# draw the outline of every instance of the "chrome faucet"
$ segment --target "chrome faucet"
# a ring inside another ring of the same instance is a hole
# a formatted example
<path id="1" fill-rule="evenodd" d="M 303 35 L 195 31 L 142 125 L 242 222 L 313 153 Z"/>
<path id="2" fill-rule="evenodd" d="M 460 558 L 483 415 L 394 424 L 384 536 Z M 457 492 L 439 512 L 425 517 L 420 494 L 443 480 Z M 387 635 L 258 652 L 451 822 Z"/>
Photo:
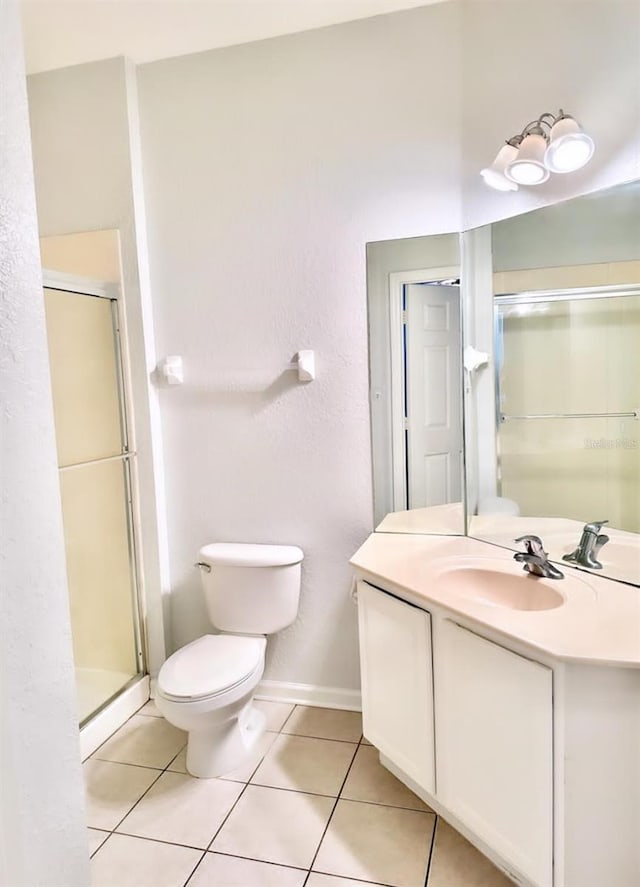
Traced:
<path id="1" fill-rule="evenodd" d="M 602 521 L 589 523 L 584 526 L 580 541 L 576 549 L 572 552 L 563 556 L 563 560 L 572 563 L 592 569 L 602 569 L 603 565 L 597 559 L 598 554 L 602 547 L 608 542 L 610 537 L 605 534 L 599 534 L 602 527 L 609 522 L 606 520 Z"/>
<path id="2" fill-rule="evenodd" d="M 524 570 L 535 576 L 553 579 L 563 579 L 564 575 L 559 569 L 548 560 L 548 554 L 544 550 L 543 542 L 537 535 L 524 535 L 516 539 L 515 542 L 525 542 L 526 552 L 516 552 L 513 557 L 516 561 L 524 564 Z"/>

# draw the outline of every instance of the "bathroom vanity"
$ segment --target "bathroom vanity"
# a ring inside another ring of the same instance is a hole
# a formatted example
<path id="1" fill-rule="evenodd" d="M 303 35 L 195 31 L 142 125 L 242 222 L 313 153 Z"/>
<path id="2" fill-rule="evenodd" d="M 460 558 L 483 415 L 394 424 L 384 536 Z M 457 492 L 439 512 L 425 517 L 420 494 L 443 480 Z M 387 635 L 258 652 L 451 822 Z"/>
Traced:
<path id="1" fill-rule="evenodd" d="M 507 550 L 471 538 L 373 533 L 351 560 L 357 576 L 364 735 L 379 750 L 382 763 L 519 885 L 530 887 L 634 887 L 640 884 L 640 588 L 568 569 L 562 581 L 528 576 Z"/>

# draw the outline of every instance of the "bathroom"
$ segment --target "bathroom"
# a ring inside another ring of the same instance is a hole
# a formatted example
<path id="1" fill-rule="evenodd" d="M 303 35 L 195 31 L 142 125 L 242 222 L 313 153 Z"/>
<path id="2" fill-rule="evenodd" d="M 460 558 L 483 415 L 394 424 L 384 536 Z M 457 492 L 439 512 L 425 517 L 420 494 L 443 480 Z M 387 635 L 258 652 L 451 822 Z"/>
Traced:
<path id="1" fill-rule="evenodd" d="M 195 564 L 201 547 L 215 541 L 292 544 L 304 552 L 299 613 L 293 626 L 270 639 L 262 693 L 273 706 L 300 704 L 354 713 L 360 706 L 360 662 L 350 560 L 374 528 L 368 346 L 367 244 L 466 231 L 639 178 L 638 9 L 636 3 L 445 2 L 432 4 L 373 3 L 359 19 L 348 3 L 343 16 L 232 34 L 225 44 L 194 26 L 193 42 L 142 51 L 134 42 L 83 56 L 84 36 L 106 30 L 107 21 L 59 13 L 57 32 L 44 4 L 25 4 L 26 54 L 41 52 L 28 77 L 31 146 L 11 151 L 17 169 L 2 185 L 24 182 L 32 150 L 38 218 L 34 219 L 33 194 L 20 198 L 20 224 L 10 224 L 27 259 L 7 279 L 26 302 L 41 285 L 36 236 L 44 240 L 81 232 L 118 231 L 137 460 L 140 574 L 144 584 L 145 668 L 149 693 L 165 657 L 211 629 Z M 34 370 L 24 403 L 25 436 L 15 447 L 16 467 L 5 476 L 22 508 L 11 515 L 17 569 L 4 622 L 15 641 L 2 654 L 10 697 L 30 696 L 31 704 L 6 722 L 13 835 L 7 871 L 7 884 L 89 884 L 61 520 L 42 311 L 34 306 L 16 353 Z M 576 115 L 597 143 L 594 157 L 584 169 L 533 188 L 503 194 L 488 188 L 477 173 L 490 163 L 501 143 L 538 114 L 561 107 Z M 21 79 L 15 18 L 3 25 L 3 83 Z M 162 385 L 156 374 L 163 359 L 182 356 L 184 384 Z M 22 87 L 15 86 L 15 132 L 9 145 L 28 144 Z M 291 362 L 301 350 L 314 350 L 316 379 L 300 383 Z M 340 885 L 340 874 L 318 871 L 307 883 Z M 187 30 L 168 11 L 166 31 Z M 344 870 L 342 879 L 377 880 Z M 36 836 L 38 853 L 23 851 Z M 480 370 L 478 388 L 490 383 Z M 478 421 L 496 421 L 479 410 Z"/>

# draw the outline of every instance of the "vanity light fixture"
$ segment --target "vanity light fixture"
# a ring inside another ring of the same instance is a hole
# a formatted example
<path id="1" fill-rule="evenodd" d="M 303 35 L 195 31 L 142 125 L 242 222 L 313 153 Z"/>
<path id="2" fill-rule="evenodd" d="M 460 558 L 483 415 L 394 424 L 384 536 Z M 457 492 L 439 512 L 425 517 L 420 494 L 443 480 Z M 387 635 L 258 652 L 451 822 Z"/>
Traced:
<path id="1" fill-rule="evenodd" d="M 591 158 L 595 148 L 593 139 L 585 133 L 575 119 L 560 109 L 556 115 L 546 112 L 525 126 L 521 133 L 510 138 L 502 147 L 491 165 L 480 172 L 487 185 L 499 191 L 517 190 L 519 185 L 531 186 L 540 184 L 548 180 L 551 172 L 562 174 L 581 169 Z"/>

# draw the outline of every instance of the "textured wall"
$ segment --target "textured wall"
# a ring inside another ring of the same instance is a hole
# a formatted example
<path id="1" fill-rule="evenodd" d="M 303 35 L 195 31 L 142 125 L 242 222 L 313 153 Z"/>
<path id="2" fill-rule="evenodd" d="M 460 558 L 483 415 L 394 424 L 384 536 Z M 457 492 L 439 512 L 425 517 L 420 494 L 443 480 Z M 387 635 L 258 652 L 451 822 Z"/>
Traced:
<path id="1" fill-rule="evenodd" d="M 139 67 L 143 160 L 158 351 L 184 355 L 186 385 L 163 392 L 162 401 L 172 583 L 172 625 L 176 646 L 209 629 L 193 564 L 200 545 L 217 539 L 296 543 L 306 551 L 299 621 L 271 642 L 267 678 L 349 688 L 359 686 L 356 612 L 348 594 L 351 577 L 348 559 L 372 529 L 371 472 L 368 406 L 365 242 L 456 229 L 459 223 L 457 8 L 446 4 Z M 318 380 L 304 387 L 280 371 L 299 348 L 316 349 Z"/>
<path id="2" fill-rule="evenodd" d="M 0 646 L 1 700 L 0 733 L 2 747 L 0 755 L 2 793 L 0 841 L 0 883 L 14 887 L 81 887 L 89 882 L 75 698 L 62 529 L 38 245 L 24 73 L 16 2 L 1 2 L 0 7 L 0 155 L 3 164 L 0 179 L 0 354 L 0 383 L 2 459 L 1 530 L 2 534 L 0 620 L 3 641 Z"/>

